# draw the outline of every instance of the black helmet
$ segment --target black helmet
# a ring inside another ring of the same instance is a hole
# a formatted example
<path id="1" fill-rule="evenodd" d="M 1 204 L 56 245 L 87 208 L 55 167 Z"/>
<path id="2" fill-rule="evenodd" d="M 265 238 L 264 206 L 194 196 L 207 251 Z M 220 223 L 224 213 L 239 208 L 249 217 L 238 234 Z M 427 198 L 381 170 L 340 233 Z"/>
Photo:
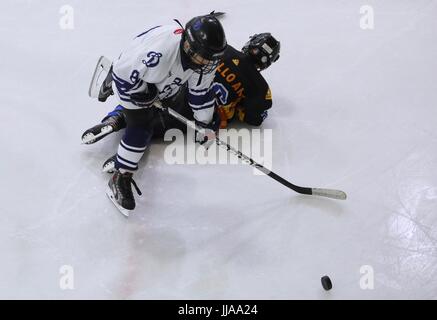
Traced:
<path id="1" fill-rule="evenodd" d="M 205 74 L 214 70 L 223 56 L 227 45 L 224 29 L 218 19 L 213 14 L 203 16 L 199 16 L 192 19 L 186 24 L 182 39 L 183 45 L 182 44 L 183 51 L 192 59 L 190 60 L 198 61 L 198 65 L 194 63 L 194 68 L 201 68 Z"/>
<path id="2" fill-rule="evenodd" d="M 261 71 L 265 69 L 271 65 L 271 64 L 279 59 L 280 47 L 280 42 L 275 39 L 270 33 L 262 33 L 260 34 L 256 34 L 250 37 L 250 39 L 245 45 L 242 49 L 242 52 L 249 55 L 252 59 L 257 69 Z"/>

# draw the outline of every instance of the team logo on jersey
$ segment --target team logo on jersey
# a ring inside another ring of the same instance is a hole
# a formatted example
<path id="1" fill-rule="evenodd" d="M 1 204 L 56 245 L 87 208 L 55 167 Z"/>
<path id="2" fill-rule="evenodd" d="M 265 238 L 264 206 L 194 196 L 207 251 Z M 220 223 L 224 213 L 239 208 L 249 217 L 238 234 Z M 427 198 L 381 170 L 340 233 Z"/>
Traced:
<path id="1" fill-rule="evenodd" d="M 237 67 L 239 64 L 239 59 L 232 59 L 232 61 Z"/>
<path id="2" fill-rule="evenodd" d="M 151 51 L 149 52 L 148 52 L 146 56 L 150 59 L 146 60 L 142 60 L 142 63 L 146 65 L 148 67 L 154 67 L 158 65 L 162 56 L 162 54 L 157 52 Z"/>
<path id="3" fill-rule="evenodd" d="M 179 87 L 182 86 L 183 83 L 181 78 L 175 77 L 172 83 L 171 84 L 167 84 L 159 93 L 159 95 L 160 99 L 164 99 L 168 98 L 172 96 L 177 92 L 179 91 Z"/>
<path id="4" fill-rule="evenodd" d="M 196 31 L 200 30 L 200 29 L 202 25 L 202 24 L 201 20 L 197 20 L 194 24 L 193 29 Z"/>

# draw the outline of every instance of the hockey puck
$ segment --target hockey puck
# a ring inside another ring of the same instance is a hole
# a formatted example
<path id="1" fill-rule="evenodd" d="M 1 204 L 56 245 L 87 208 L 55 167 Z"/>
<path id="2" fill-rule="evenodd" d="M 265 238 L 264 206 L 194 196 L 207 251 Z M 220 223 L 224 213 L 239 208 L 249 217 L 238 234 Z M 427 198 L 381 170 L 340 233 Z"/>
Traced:
<path id="1" fill-rule="evenodd" d="M 323 276 L 321 279 L 321 281 L 323 288 L 327 291 L 331 290 L 332 288 L 332 283 L 329 277 L 327 276 Z"/>

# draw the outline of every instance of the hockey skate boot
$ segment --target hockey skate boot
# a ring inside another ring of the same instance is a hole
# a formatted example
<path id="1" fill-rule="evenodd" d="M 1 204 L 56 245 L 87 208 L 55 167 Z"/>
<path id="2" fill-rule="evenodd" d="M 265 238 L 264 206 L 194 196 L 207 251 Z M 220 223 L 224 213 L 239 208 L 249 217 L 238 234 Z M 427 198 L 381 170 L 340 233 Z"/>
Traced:
<path id="1" fill-rule="evenodd" d="M 112 65 L 107 75 L 100 88 L 98 96 L 98 100 L 101 102 L 106 102 L 107 98 L 112 95 L 114 94 L 112 87 Z"/>
<path id="2" fill-rule="evenodd" d="M 133 179 L 133 174 L 130 172 L 121 173 L 120 171 L 116 170 L 112 177 L 110 179 L 108 185 L 107 194 L 116 207 L 120 210 L 122 214 L 128 217 L 129 216 L 129 212 L 135 208 L 135 200 L 132 191 L 132 184 L 140 196 L 142 194 L 138 187 Z"/>
<path id="3" fill-rule="evenodd" d="M 82 142 L 85 144 L 92 144 L 100 140 L 111 133 L 116 132 L 125 127 L 125 123 L 124 118 L 122 114 L 116 114 L 106 118 L 100 123 L 85 131 L 82 136 Z"/>

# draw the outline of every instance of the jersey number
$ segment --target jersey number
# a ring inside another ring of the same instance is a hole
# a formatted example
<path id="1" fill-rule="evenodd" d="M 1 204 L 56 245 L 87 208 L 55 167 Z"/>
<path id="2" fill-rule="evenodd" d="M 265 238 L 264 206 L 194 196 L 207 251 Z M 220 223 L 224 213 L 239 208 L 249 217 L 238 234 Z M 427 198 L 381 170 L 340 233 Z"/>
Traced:
<path id="1" fill-rule="evenodd" d="M 215 82 L 213 86 L 215 95 L 219 100 L 221 104 L 222 105 L 226 105 L 228 100 L 229 93 L 227 89 L 225 88 L 223 84 L 216 82 Z"/>
<path id="2" fill-rule="evenodd" d="M 134 83 L 138 82 L 139 78 L 139 72 L 137 70 L 133 70 L 133 71 L 130 77 L 131 82 Z"/>

